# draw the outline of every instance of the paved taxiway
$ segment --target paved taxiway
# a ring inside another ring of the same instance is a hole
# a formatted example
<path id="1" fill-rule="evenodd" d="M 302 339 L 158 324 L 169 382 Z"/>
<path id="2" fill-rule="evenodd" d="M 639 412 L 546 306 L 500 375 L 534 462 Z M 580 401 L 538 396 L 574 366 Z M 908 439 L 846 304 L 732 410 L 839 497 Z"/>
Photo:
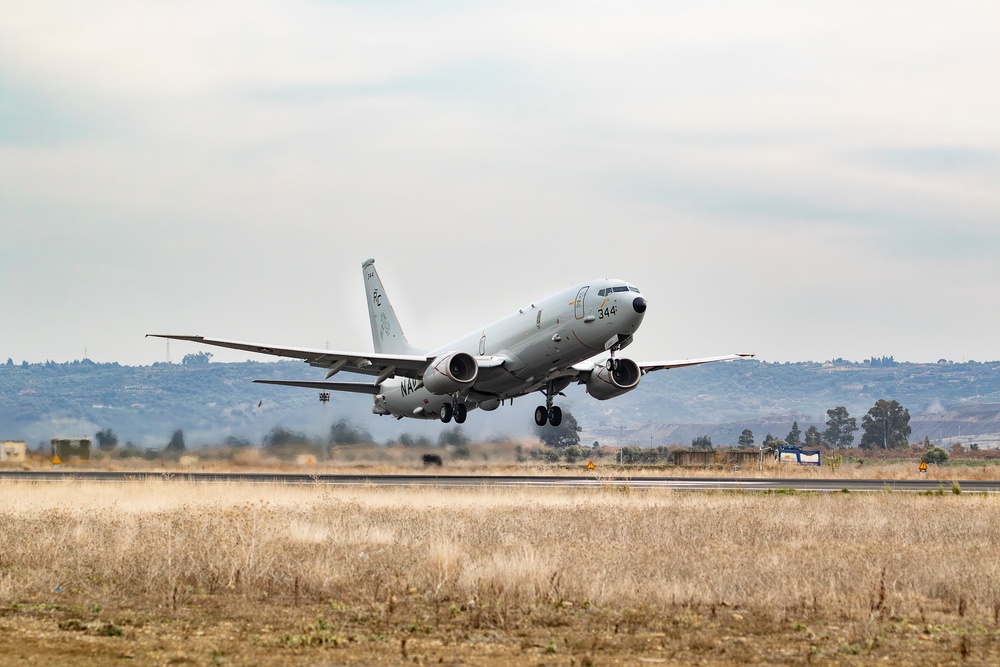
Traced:
<path id="1" fill-rule="evenodd" d="M 592 476 L 491 476 L 469 475 L 373 475 L 355 474 L 163 472 L 61 471 L 0 471 L 0 480 L 43 482 L 90 481 L 114 483 L 119 482 L 153 480 L 213 483 L 247 483 L 311 485 L 342 485 L 467 487 L 596 488 L 603 486 L 628 486 L 635 489 L 666 489 L 678 491 L 736 491 L 755 492 L 789 490 L 820 492 L 852 491 L 857 492 L 891 491 L 912 492 L 952 491 L 952 481 L 916 479 L 910 480 L 770 478 L 725 478 Z M 1000 493 L 1000 481 L 959 480 L 961 492 L 978 493 Z"/>

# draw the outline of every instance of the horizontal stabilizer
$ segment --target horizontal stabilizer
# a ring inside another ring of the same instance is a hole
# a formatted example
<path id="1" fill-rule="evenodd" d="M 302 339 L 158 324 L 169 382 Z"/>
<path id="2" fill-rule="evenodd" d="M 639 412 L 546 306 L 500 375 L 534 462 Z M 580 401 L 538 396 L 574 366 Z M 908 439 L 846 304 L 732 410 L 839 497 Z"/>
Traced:
<path id="1" fill-rule="evenodd" d="M 380 389 L 379 385 L 364 383 L 342 382 L 308 381 L 254 380 L 255 383 L 267 384 L 285 386 L 302 387 L 330 391 L 339 391 L 375 395 L 379 393 Z"/>

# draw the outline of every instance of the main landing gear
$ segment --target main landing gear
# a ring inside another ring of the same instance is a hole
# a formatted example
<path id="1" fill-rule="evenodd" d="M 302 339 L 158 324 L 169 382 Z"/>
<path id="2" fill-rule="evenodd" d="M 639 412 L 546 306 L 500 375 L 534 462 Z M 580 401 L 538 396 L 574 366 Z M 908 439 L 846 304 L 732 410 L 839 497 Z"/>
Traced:
<path id="1" fill-rule="evenodd" d="M 549 382 L 548 386 L 544 392 L 546 397 L 546 404 L 536 408 L 534 417 L 536 425 L 540 426 L 544 426 L 548 423 L 555 427 L 560 425 L 562 420 L 562 409 L 553 405 L 553 399 L 557 392 L 553 392 L 553 383 Z"/>
<path id="2" fill-rule="evenodd" d="M 466 421 L 467 413 L 467 406 L 463 403 L 445 403 L 442 407 L 440 413 L 440 418 L 443 423 L 449 423 L 453 417 L 456 423 L 461 424 Z"/>

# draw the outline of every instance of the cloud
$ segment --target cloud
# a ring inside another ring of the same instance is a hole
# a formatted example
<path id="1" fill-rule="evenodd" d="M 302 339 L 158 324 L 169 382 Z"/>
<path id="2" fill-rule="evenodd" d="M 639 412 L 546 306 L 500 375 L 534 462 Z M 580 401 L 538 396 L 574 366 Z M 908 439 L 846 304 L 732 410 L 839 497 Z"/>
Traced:
<path id="1" fill-rule="evenodd" d="M 157 3 L 105 0 L 84 4 L 40 2 L 4 8 L 0 30 L 0 197 L 5 233 L 0 274 L 23 287 L 0 296 L 0 306 L 32 323 L 4 339 L 16 358 L 46 359 L 88 346 L 124 361 L 154 359 L 141 334 L 163 329 L 300 344 L 370 345 L 356 264 L 371 254 L 380 259 L 414 339 L 433 346 L 570 283 L 613 274 L 641 284 L 654 306 L 634 349 L 650 357 L 695 356 L 746 347 L 783 359 L 861 358 L 875 348 L 905 358 L 996 357 L 988 334 L 955 336 L 946 322 L 907 326 L 931 301 L 951 313 L 984 312 L 983 332 L 1000 323 L 976 296 L 999 290 L 996 180 L 1000 139 L 992 109 L 1000 108 L 995 10 L 985 6 L 944 7 L 936 3 L 852 2 L 827 9 L 791 3 L 679 5 L 641 2 L 614 8 L 596 3 L 372 3 L 229 1 Z M 873 289 L 899 292 L 898 310 L 888 317 L 869 301 Z M 867 340 L 844 335 L 845 322 L 857 323 Z M 805 320 L 811 333 L 769 323 Z"/>

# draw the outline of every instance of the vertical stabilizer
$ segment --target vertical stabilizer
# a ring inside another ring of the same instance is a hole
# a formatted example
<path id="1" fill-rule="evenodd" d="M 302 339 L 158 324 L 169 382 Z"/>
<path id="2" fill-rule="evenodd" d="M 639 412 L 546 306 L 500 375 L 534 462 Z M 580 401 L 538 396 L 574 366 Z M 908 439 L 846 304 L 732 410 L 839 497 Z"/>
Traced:
<path id="1" fill-rule="evenodd" d="M 409 344 L 402 330 L 401 326 L 388 298 L 374 265 L 375 259 L 369 259 L 362 263 L 374 349 L 376 353 L 395 354 L 404 354 L 421 353 Z"/>

